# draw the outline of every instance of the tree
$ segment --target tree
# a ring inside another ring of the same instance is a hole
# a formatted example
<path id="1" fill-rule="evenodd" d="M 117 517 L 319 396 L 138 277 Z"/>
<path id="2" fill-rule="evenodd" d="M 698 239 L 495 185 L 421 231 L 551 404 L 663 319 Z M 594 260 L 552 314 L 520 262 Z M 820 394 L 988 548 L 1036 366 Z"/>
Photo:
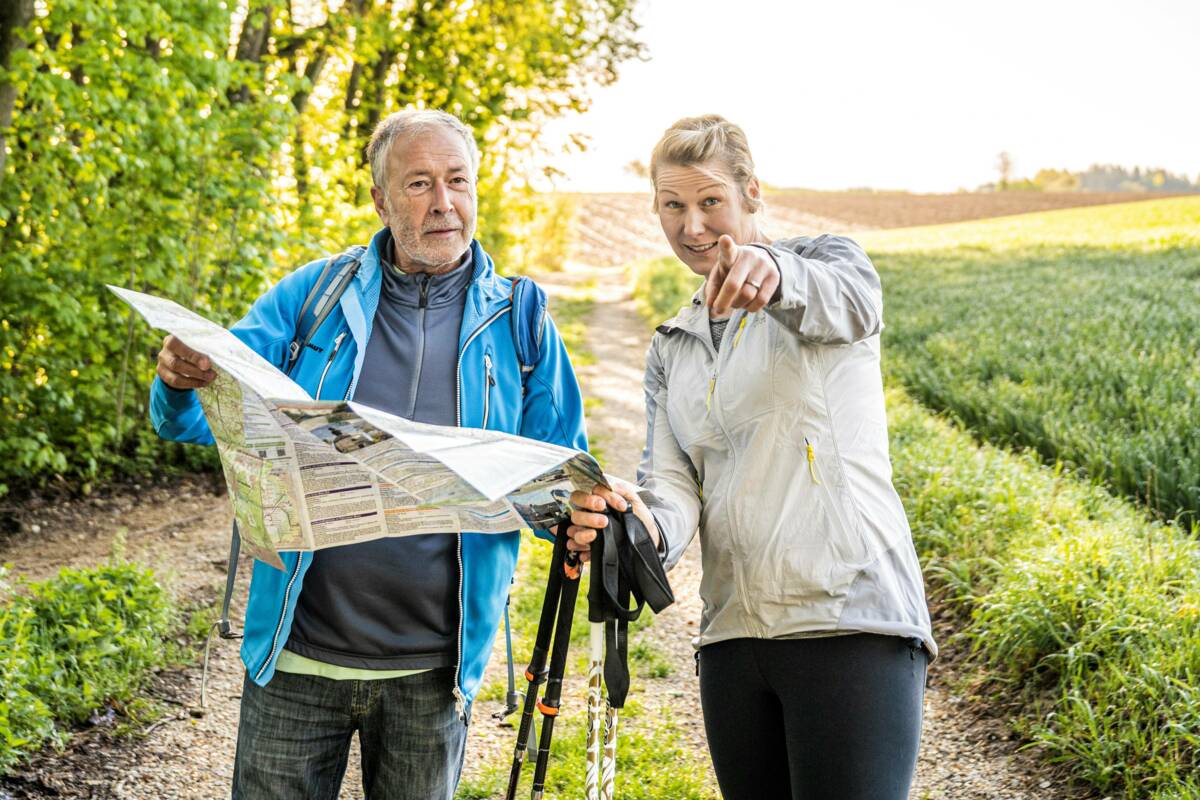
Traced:
<path id="1" fill-rule="evenodd" d="M 1013 172 L 1013 160 L 1011 155 L 1006 151 L 1002 151 L 997 155 L 996 164 L 996 168 L 999 175 L 998 190 L 1003 191 L 1007 189 Z"/>
<path id="2" fill-rule="evenodd" d="M 1079 177 L 1067 170 L 1047 169 L 1040 169 L 1034 177 L 1033 182 L 1040 190 L 1051 192 L 1070 192 L 1079 190 Z"/>
<path id="3" fill-rule="evenodd" d="M 25 42 L 20 32 L 32 20 L 34 13 L 34 0 L 13 0 L 0 7 L 0 183 L 4 180 L 7 158 L 5 133 L 12 124 L 13 111 L 17 93 L 17 85 L 9 71 L 15 51 L 24 49 Z"/>
<path id="4" fill-rule="evenodd" d="M 480 183 L 481 235 L 494 251 L 504 253 L 513 219 L 528 220 L 530 198 L 507 189 L 518 181 L 548 117 L 587 105 L 591 87 L 615 80 L 620 63 L 641 56 L 631 0 L 440 0 L 348 0 L 338 5 L 287 0 L 9 0 L 0 6 L 0 309 L 0 491 L 37 485 L 57 475 L 84 482 L 121 472 L 137 474 L 196 457 L 157 441 L 144 416 L 158 338 L 103 288 L 109 282 L 172 297 L 222 322 L 232 322 L 283 270 L 367 236 L 374 226 L 363 154 L 372 126 L 387 113 L 408 106 L 438 107 L 458 113 L 474 129 L 484 154 Z"/>

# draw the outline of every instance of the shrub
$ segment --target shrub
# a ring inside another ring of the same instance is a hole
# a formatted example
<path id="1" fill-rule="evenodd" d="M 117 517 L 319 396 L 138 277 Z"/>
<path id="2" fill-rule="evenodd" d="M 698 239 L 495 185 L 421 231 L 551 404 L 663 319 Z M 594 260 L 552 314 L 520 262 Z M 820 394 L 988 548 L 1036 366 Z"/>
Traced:
<path id="1" fill-rule="evenodd" d="M 180 627 L 180 615 L 173 600 L 151 571 L 131 563 L 116 560 L 91 569 L 63 569 L 54 579 L 25 585 L 16 593 L 5 584 L 0 616 L 0 770 L 5 770 L 47 741 L 63 743 L 71 725 L 87 720 L 98 709 L 111 702 L 129 703 L 152 670 L 172 662 L 179 650 L 163 643 Z"/>

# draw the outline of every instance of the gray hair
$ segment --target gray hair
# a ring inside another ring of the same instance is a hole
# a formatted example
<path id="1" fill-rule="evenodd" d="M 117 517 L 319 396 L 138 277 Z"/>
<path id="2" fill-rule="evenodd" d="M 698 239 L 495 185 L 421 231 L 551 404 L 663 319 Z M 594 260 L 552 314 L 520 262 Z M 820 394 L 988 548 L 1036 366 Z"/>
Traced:
<path id="1" fill-rule="evenodd" d="M 459 118 L 444 111 L 429 109 L 408 109 L 392 113 L 377 124 L 366 149 L 374 184 L 382 188 L 386 187 L 386 165 L 388 153 L 393 141 L 436 127 L 448 128 L 461 136 L 466 147 L 472 176 L 476 175 L 478 170 L 479 154 L 472 131 Z"/>

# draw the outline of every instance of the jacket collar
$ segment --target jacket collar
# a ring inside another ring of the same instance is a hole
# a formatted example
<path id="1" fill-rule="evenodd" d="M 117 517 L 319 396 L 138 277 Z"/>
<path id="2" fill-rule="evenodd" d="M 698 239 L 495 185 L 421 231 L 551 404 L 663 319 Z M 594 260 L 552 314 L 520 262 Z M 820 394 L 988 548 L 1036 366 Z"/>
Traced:
<path id="1" fill-rule="evenodd" d="M 710 340 L 708 309 L 704 304 L 704 284 L 701 285 L 692 297 L 690 303 L 679 310 L 675 316 L 659 325 L 656 329 L 662 333 L 667 334 L 677 330 L 682 330 L 693 334 L 707 341 Z"/>
<path id="2" fill-rule="evenodd" d="M 511 299 L 511 281 L 496 274 L 494 262 L 478 241 L 473 239 L 471 245 L 473 275 L 468 286 L 463 318 L 463 329 L 459 346 L 478 326 L 502 309 Z M 390 231 L 385 227 L 376 232 L 371 240 L 355 278 L 355 292 L 343 295 L 343 308 L 353 293 L 359 307 L 348 314 L 352 331 L 361 345 L 369 336 L 380 291 L 382 263 L 381 249 L 390 245 Z M 360 353 L 366 349 L 360 346 Z"/>

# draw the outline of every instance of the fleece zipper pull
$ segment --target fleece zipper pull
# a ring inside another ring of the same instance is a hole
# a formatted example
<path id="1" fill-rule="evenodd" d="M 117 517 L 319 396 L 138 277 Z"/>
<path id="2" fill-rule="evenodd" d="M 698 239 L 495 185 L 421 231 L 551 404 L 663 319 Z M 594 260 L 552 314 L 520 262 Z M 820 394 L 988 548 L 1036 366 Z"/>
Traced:
<path id="1" fill-rule="evenodd" d="M 455 701 L 455 707 L 457 715 L 465 722 L 466 720 L 466 698 L 464 693 L 456 685 L 453 690 L 453 694 Z"/>
<path id="2" fill-rule="evenodd" d="M 432 276 L 427 273 L 423 273 L 420 279 L 419 296 L 419 308 L 424 309 L 428 307 L 428 294 L 429 286 Z"/>

